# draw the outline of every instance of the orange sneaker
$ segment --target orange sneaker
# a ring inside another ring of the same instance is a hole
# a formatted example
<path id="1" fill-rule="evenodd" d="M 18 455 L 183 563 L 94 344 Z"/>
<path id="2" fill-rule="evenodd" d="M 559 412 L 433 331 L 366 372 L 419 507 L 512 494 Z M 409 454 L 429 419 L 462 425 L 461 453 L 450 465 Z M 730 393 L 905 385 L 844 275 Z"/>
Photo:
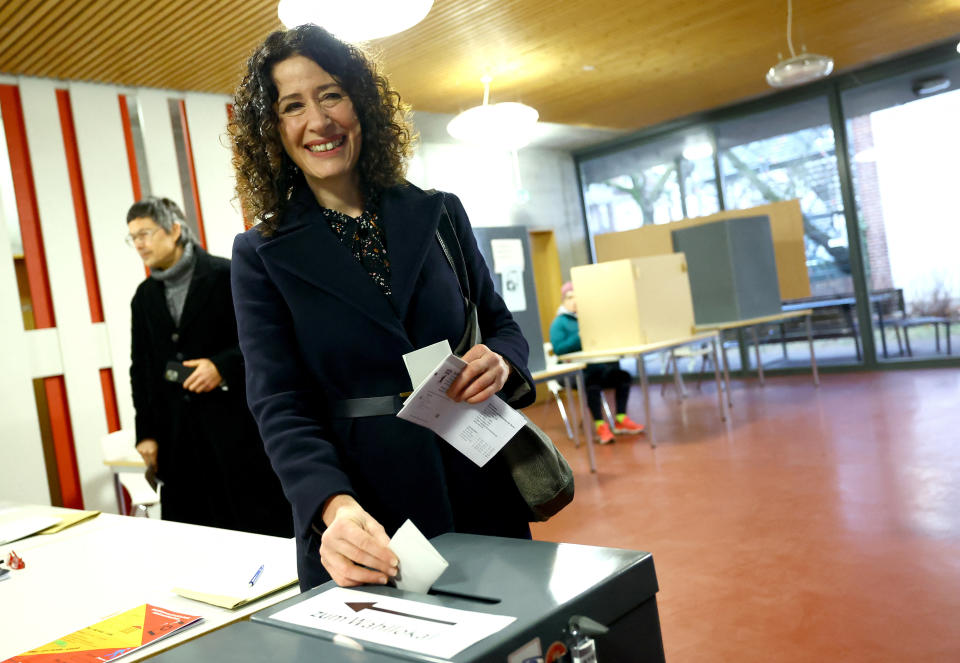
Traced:
<path id="1" fill-rule="evenodd" d="M 606 421 L 596 426 L 596 431 L 598 439 L 598 443 L 602 445 L 613 443 L 615 440 L 614 435 Z"/>
<path id="2" fill-rule="evenodd" d="M 644 426 L 633 421 L 627 415 L 623 419 L 615 424 L 613 431 L 619 434 L 641 434 L 644 430 Z"/>

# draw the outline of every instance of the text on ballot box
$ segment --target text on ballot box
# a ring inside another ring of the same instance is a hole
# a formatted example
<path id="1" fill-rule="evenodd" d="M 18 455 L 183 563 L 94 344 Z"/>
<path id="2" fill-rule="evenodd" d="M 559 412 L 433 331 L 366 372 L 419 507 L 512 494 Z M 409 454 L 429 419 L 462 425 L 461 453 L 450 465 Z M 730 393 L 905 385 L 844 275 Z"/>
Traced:
<path id="1" fill-rule="evenodd" d="M 343 636 L 443 658 L 450 658 L 470 645 L 499 631 L 515 621 L 514 617 L 467 611 L 360 591 L 335 587 L 274 614 L 274 620 L 311 628 L 319 629 Z"/>

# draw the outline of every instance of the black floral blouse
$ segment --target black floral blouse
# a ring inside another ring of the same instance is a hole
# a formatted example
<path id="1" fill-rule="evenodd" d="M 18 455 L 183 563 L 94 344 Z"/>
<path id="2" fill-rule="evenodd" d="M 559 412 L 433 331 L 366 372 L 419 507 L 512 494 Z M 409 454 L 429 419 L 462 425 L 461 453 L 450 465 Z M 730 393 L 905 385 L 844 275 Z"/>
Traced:
<path id="1" fill-rule="evenodd" d="M 390 281 L 390 262 L 387 256 L 386 239 L 383 229 L 378 222 L 378 210 L 374 200 L 356 219 L 338 211 L 321 207 L 322 214 L 335 234 L 369 274 L 385 295 L 390 296 L 392 292 Z"/>

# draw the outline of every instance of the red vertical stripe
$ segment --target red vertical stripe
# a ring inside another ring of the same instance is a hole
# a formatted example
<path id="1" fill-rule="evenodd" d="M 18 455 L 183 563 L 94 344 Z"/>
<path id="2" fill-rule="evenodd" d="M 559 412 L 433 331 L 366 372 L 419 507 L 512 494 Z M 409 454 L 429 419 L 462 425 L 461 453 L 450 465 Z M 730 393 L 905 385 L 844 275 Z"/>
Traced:
<path id="1" fill-rule="evenodd" d="M 104 321 L 101 296 L 92 243 L 88 211 L 82 179 L 82 174 L 69 94 L 68 90 L 57 90 L 56 93 L 72 195 L 88 298 L 92 322 L 99 323 Z"/>
<path id="2" fill-rule="evenodd" d="M 195 166 L 185 105 L 185 101 L 181 99 L 178 103 L 180 112 L 182 130 L 185 146 L 185 151 L 191 186 L 191 191 L 197 216 L 198 232 L 201 245 L 206 250 L 207 245 L 197 183 Z"/>
<path id="3" fill-rule="evenodd" d="M 37 328 L 50 328 L 56 325 L 47 271 L 31 164 L 25 130 L 22 107 L 18 87 L 11 85 L 0 85 L 0 110 L 2 114 L 20 224 L 31 299 Z"/>
<path id="4" fill-rule="evenodd" d="M 120 423 L 112 372 L 112 368 L 102 368 L 100 371 L 100 377 L 103 394 L 107 420 L 107 428 L 110 433 L 120 430 Z"/>
<path id="5" fill-rule="evenodd" d="M 43 378 L 44 386 L 49 407 L 51 428 L 54 441 L 54 448 L 63 506 L 76 509 L 83 509 L 83 500 L 77 463 L 74 448 L 74 443 L 65 383 L 63 376 Z"/>
<path id="6" fill-rule="evenodd" d="M 132 134 L 132 130 L 127 101 L 125 94 L 118 95 L 124 136 L 135 202 L 142 199 L 142 194 L 139 171 Z"/>

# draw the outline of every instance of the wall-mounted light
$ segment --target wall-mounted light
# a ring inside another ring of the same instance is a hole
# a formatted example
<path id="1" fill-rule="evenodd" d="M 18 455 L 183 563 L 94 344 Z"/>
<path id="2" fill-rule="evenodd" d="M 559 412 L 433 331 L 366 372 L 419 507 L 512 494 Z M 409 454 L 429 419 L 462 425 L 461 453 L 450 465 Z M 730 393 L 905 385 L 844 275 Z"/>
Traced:
<path id="1" fill-rule="evenodd" d="M 354 43 L 384 37 L 401 32 L 414 26 L 428 15 L 434 0 L 351 0 L 347 2 L 334 2 L 330 0 L 279 0 L 278 15 L 281 22 L 289 29 L 303 24 L 312 23 L 323 27 L 344 41 Z"/>

